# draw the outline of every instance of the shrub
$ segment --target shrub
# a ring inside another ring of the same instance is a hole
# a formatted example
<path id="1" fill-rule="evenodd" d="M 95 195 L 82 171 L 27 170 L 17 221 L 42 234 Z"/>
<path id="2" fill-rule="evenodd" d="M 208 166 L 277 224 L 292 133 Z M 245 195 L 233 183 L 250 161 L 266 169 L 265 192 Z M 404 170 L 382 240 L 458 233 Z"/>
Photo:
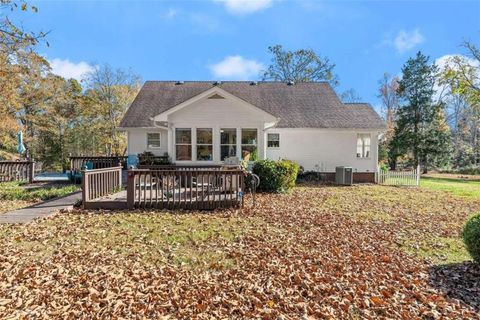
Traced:
<path id="1" fill-rule="evenodd" d="M 257 174 L 260 178 L 260 184 L 258 189 L 269 192 L 284 192 L 294 187 L 299 168 L 298 164 L 288 160 L 272 161 L 274 160 L 265 159 L 267 160 L 260 160 L 255 162 L 253 166 L 253 173 Z"/>
<path id="2" fill-rule="evenodd" d="M 390 165 L 389 167 L 388 163 L 382 162 L 380 163 L 379 164 L 380 169 L 384 171 L 389 171 L 390 169 Z"/>
<path id="3" fill-rule="evenodd" d="M 138 154 L 139 162 L 140 165 L 168 165 L 172 163 L 170 161 L 167 154 L 162 157 L 155 156 L 152 152 L 146 151 L 145 152 Z"/>
<path id="4" fill-rule="evenodd" d="M 475 262 L 480 263 L 480 213 L 470 218 L 465 225 L 462 234 L 465 245 L 469 253 Z"/>

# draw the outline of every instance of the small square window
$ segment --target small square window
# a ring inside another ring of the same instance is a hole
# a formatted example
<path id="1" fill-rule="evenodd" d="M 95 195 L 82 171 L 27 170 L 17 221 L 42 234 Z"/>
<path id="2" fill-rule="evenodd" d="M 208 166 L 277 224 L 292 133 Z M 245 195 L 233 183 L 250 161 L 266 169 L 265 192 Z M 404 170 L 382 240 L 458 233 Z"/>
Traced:
<path id="1" fill-rule="evenodd" d="M 157 132 L 155 133 L 147 133 L 147 148 L 160 148 L 161 146 L 161 134 Z"/>
<path id="2" fill-rule="evenodd" d="M 279 134 L 277 133 L 268 133 L 267 136 L 267 144 L 268 148 L 278 148 L 280 147 Z"/>

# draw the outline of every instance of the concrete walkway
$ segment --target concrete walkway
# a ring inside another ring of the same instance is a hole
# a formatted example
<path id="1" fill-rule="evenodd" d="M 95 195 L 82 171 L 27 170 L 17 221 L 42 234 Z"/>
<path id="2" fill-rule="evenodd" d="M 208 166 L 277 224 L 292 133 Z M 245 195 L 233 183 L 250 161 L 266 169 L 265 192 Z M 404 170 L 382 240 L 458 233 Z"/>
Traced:
<path id="1" fill-rule="evenodd" d="M 28 207 L 1 214 L 0 215 L 0 223 L 28 223 L 32 221 L 37 218 L 47 217 L 47 216 L 51 215 L 57 211 L 64 209 L 71 209 L 77 200 L 82 198 L 81 190 L 73 193 L 69 195 L 63 197 L 50 200 Z"/>

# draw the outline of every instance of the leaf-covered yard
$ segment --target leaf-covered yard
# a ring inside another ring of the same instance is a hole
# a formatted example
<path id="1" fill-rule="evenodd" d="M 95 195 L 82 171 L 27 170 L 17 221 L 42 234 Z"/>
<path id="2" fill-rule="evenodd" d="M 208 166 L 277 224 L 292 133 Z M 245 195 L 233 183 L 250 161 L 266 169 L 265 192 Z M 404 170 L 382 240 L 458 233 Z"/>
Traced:
<path id="1" fill-rule="evenodd" d="M 480 309 L 480 267 L 468 261 L 459 234 L 466 217 L 480 210 L 480 198 L 462 197 L 447 192 L 427 189 L 408 189 L 366 185 L 349 187 L 309 186 L 296 187 L 290 194 L 260 194 L 255 209 L 248 208 L 241 211 L 183 214 L 134 212 L 109 214 L 76 212 L 60 215 L 28 226 L 0 226 L 0 317 L 34 316 L 84 318 L 134 317 L 143 318 L 256 318 L 272 319 L 325 318 L 436 318 L 442 316 L 453 318 L 478 318 Z"/>

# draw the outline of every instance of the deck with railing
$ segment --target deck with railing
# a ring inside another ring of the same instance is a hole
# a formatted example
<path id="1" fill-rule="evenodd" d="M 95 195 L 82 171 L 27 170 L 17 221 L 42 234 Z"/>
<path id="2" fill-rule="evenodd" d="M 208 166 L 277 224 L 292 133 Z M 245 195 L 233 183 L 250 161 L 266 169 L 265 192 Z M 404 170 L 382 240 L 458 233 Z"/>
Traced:
<path id="1" fill-rule="evenodd" d="M 245 178 L 245 171 L 236 166 L 231 167 L 209 166 L 153 166 L 155 167 L 128 170 L 126 190 L 120 191 L 122 184 L 121 178 L 122 167 L 87 170 L 83 170 L 83 207 L 90 209 L 96 208 L 113 209 L 133 209 L 137 208 L 148 209 L 174 209 L 197 210 L 210 210 L 220 208 L 242 207 L 244 203 Z"/>
<path id="2" fill-rule="evenodd" d="M 26 181 L 33 182 L 35 173 L 35 162 L 31 161 L 0 161 L 0 182 L 19 181 Z"/>

